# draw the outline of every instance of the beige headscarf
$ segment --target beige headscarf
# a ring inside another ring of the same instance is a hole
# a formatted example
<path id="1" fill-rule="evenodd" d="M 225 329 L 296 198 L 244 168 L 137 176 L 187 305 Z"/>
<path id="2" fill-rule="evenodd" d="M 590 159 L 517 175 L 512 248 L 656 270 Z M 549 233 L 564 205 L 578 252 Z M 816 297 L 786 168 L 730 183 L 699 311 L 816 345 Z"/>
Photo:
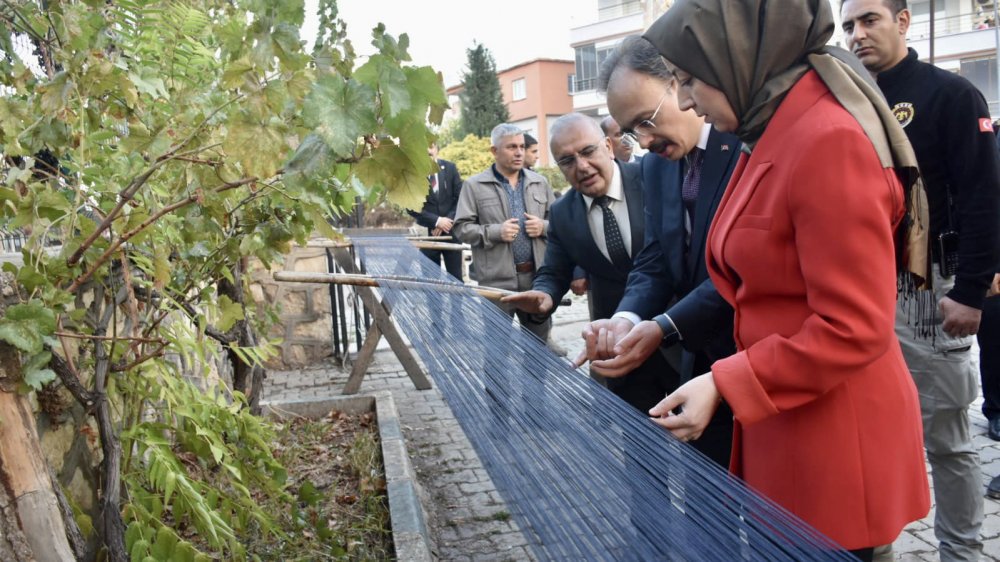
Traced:
<path id="1" fill-rule="evenodd" d="M 899 230 L 906 238 L 897 242 L 897 253 L 904 267 L 917 277 L 916 285 L 929 281 L 928 226 L 929 222 L 926 195 L 919 181 L 916 157 L 906 136 L 875 84 L 856 58 L 839 49 L 825 47 L 834 30 L 834 21 L 828 0 L 679 0 L 643 34 L 667 61 L 725 94 L 739 120 L 737 134 L 751 149 L 761 136 L 784 97 L 805 73 L 814 69 L 840 103 L 858 122 L 874 146 L 883 166 L 895 168 L 907 192 L 908 208 L 906 224 Z"/>

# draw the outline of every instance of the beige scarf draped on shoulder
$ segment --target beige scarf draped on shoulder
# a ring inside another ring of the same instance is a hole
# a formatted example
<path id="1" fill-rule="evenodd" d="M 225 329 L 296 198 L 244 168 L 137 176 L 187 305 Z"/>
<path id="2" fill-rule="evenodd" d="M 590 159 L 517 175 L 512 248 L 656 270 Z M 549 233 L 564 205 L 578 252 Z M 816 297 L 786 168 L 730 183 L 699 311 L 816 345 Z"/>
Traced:
<path id="1" fill-rule="evenodd" d="M 884 167 L 895 169 L 907 195 L 908 212 L 897 238 L 897 255 L 901 271 L 908 271 L 915 277 L 911 281 L 917 288 L 929 282 L 928 224 L 929 219 L 926 195 L 919 179 L 916 157 L 905 133 L 895 118 L 874 81 L 856 58 L 842 49 L 825 46 L 833 33 L 834 21 L 828 0 L 679 0 L 643 34 L 668 62 L 725 94 L 740 122 L 736 134 L 752 149 L 787 93 L 807 71 L 815 70 L 839 102 L 858 122 L 872 143 Z"/>

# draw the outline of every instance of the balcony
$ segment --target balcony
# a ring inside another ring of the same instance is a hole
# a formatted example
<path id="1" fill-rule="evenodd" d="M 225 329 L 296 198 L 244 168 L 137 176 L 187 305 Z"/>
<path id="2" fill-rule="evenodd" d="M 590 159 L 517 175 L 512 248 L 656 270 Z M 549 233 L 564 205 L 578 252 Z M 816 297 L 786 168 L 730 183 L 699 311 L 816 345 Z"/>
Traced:
<path id="1" fill-rule="evenodd" d="M 588 78 L 590 79 L 572 80 L 570 83 L 570 88 L 569 93 L 572 95 L 577 93 L 596 89 L 597 79 L 595 78 Z"/>
<path id="2" fill-rule="evenodd" d="M 986 14 L 979 16 L 973 13 L 969 13 L 952 16 L 935 18 L 935 38 L 981 30 L 992 29 L 992 26 L 986 24 L 987 18 L 992 21 L 991 14 Z M 914 21 L 909 28 L 908 38 L 911 42 L 929 39 L 930 35 L 930 19 L 922 21 Z"/>
<path id="3" fill-rule="evenodd" d="M 622 17 L 643 12 L 642 3 L 635 0 L 627 0 L 617 4 L 601 6 L 598 10 L 598 21 L 605 21 L 611 19 Z"/>
<path id="4" fill-rule="evenodd" d="M 643 23 L 644 14 L 640 11 L 627 13 L 617 17 L 599 21 L 578 27 L 570 29 L 570 45 L 574 47 L 589 43 L 598 43 L 623 37 L 629 34 L 641 32 L 644 28 Z"/>

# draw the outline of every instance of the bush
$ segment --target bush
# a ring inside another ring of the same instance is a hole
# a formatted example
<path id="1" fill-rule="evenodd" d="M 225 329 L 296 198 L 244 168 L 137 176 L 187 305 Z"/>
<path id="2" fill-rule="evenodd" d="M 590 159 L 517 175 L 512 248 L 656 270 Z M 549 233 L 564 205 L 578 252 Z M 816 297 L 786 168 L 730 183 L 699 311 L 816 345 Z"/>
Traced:
<path id="1" fill-rule="evenodd" d="M 467 135 L 463 140 L 453 142 L 446 147 L 441 149 L 439 153 L 440 158 L 454 162 L 463 179 L 479 173 L 487 169 L 493 164 L 494 160 L 490 150 L 490 139 Z"/>
<path id="2" fill-rule="evenodd" d="M 545 177 L 554 191 L 559 191 L 563 192 L 568 188 L 570 188 L 569 184 L 558 167 L 550 166 L 548 167 L 537 167 L 533 170 Z"/>

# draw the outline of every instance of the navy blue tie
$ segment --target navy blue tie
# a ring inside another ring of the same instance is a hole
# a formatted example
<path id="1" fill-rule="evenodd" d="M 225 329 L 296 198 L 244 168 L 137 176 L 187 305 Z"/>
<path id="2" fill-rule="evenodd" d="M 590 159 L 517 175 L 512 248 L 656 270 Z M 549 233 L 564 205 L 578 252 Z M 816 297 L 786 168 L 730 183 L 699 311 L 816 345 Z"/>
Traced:
<path id="1" fill-rule="evenodd" d="M 698 194 L 700 187 L 700 181 L 703 153 L 702 149 L 694 148 L 688 157 L 688 168 L 682 184 L 682 200 L 686 203 L 691 203 L 697 200 Z"/>

